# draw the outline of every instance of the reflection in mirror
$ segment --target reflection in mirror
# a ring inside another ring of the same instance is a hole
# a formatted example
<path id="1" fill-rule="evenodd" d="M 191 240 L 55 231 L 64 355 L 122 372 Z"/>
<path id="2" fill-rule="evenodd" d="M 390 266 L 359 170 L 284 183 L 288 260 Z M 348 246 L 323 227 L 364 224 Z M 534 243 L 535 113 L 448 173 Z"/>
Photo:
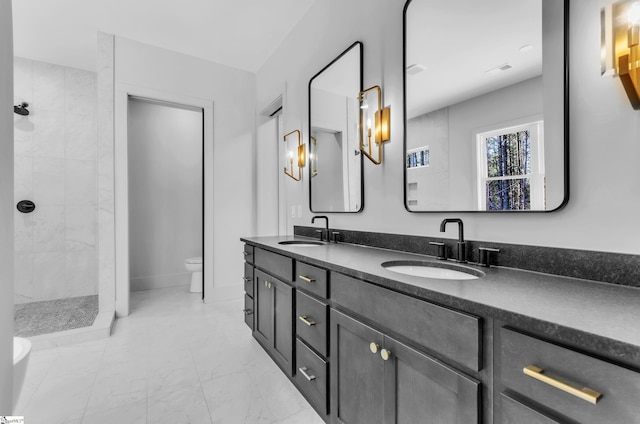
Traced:
<path id="1" fill-rule="evenodd" d="M 404 25 L 405 107 L 405 207 L 413 212 L 452 211 L 552 211 L 564 206 L 568 193 L 567 166 L 565 56 L 565 0 L 410 0 L 406 3 Z"/>
<path id="2" fill-rule="evenodd" d="M 309 84 L 309 109 L 310 141 L 309 145 L 310 185 L 310 208 L 312 212 L 358 212 L 363 209 L 362 157 L 359 150 L 359 135 L 358 131 L 359 115 L 358 95 L 362 88 L 362 43 L 356 42 L 331 63 L 312 78 Z"/>

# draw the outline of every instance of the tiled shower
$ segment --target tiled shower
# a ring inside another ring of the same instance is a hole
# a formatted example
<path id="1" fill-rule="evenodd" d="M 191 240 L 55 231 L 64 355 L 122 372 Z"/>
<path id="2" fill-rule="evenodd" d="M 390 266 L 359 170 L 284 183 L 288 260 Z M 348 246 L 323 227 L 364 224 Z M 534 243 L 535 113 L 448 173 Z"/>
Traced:
<path id="1" fill-rule="evenodd" d="M 15 152 L 15 203 L 21 200 L 32 200 L 36 206 L 34 212 L 26 214 L 15 210 L 15 267 L 14 300 L 17 312 L 25 308 L 27 303 L 94 296 L 97 313 L 98 276 L 97 227 L 98 214 L 96 110 L 96 73 L 27 59 L 14 58 L 14 100 L 16 105 L 27 101 L 30 113 L 27 117 L 14 114 Z"/>

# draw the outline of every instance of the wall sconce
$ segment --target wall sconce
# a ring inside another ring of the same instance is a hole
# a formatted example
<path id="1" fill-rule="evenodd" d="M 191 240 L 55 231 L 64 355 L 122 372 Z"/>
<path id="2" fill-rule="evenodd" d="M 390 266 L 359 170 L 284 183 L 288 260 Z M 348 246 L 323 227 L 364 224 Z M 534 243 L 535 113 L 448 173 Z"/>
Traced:
<path id="1" fill-rule="evenodd" d="M 306 151 L 305 146 L 302 142 L 300 130 L 295 130 L 283 136 L 283 138 L 286 145 L 288 142 L 287 138 L 293 134 L 297 134 L 297 147 L 296 151 L 297 159 L 298 175 L 297 179 L 293 174 L 294 160 L 294 150 L 287 150 L 287 158 L 289 165 L 290 170 L 289 171 L 285 165 L 284 169 L 284 173 L 296 181 L 300 181 L 302 178 L 302 167 L 304 167 L 306 160 Z"/>
<path id="2" fill-rule="evenodd" d="M 640 110 L 640 0 L 624 0 L 603 8 L 601 12 L 601 21 L 602 75 L 615 75 L 619 77 L 634 110 Z"/>
<path id="3" fill-rule="evenodd" d="M 360 92 L 358 97 L 360 105 L 360 151 L 375 164 L 381 164 L 383 159 L 382 152 L 382 143 L 386 141 L 390 140 L 390 107 L 382 108 L 382 93 L 380 87 L 376 85 Z M 369 99 L 371 91 L 376 91 L 377 95 L 377 108 L 371 108 Z M 374 155 L 373 142 L 377 147 L 377 155 Z"/>

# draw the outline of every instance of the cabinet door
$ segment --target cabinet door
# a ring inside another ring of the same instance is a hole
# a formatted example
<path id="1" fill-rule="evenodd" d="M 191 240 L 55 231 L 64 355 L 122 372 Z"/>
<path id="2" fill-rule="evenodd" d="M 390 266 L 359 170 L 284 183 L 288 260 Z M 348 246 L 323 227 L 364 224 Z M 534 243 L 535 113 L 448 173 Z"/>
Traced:
<path id="1" fill-rule="evenodd" d="M 259 270 L 255 270 L 254 276 L 255 280 L 254 312 L 255 316 L 254 326 L 254 337 L 265 346 L 271 346 L 273 337 L 273 323 L 272 319 L 273 313 L 273 298 L 271 284 L 272 278 Z"/>
<path id="2" fill-rule="evenodd" d="M 452 368 L 390 337 L 385 336 L 382 354 L 385 359 L 385 383 L 384 406 L 385 424 L 407 424 L 425 422 L 444 424 L 470 424 L 479 422 L 480 383 L 464 375 Z"/>
<path id="3" fill-rule="evenodd" d="M 383 345 L 383 337 L 381 333 L 354 319 L 332 309 L 330 313 L 331 331 L 331 397 L 330 406 L 332 423 L 356 424 L 360 423 L 367 424 L 383 423 L 384 363 L 379 353 L 372 353 L 369 344 L 373 343 L 379 347 Z"/>
<path id="4" fill-rule="evenodd" d="M 293 366 L 292 362 L 293 352 L 293 288 L 285 283 L 276 279 L 271 279 L 270 281 L 273 300 L 273 343 L 272 345 L 274 358 L 279 362 L 282 367 L 289 376 L 293 376 Z"/>

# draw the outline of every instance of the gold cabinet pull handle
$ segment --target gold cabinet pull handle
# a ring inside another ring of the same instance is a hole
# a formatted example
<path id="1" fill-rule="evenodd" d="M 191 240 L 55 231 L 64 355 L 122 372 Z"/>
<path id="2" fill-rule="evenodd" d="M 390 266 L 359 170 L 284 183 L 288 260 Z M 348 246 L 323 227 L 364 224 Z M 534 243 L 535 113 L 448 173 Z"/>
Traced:
<path id="1" fill-rule="evenodd" d="M 369 346 L 371 353 L 377 353 L 380 347 L 378 343 L 372 342 Z"/>
<path id="2" fill-rule="evenodd" d="M 269 282 L 265 280 L 264 285 L 266 286 L 264 287 L 271 288 L 272 288 L 272 284 Z"/>
<path id="3" fill-rule="evenodd" d="M 306 371 L 308 370 L 307 367 L 300 367 L 299 370 L 302 375 L 310 382 L 316 379 L 317 378 L 313 375 L 309 375 Z"/>
<path id="4" fill-rule="evenodd" d="M 526 375 L 565 392 L 573 395 L 579 398 L 594 404 L 601 398 L 602 394 L 594 390 L 584 387 L 583 388 L 575 387 L 569 384 L 544 374 L 544 370 L 534 365 L 529 365 L 523 368 L 523 373 Z"/>
<path id="5" fill-rule="evenodd" d="M 298 278 L 309 283 L 312 283 L 316 281 L 314 278 L 306 277 L 308 276 L 299 275 Z"/>
<path id="6" fill-rule="evenodd" d="M 381 352 L 381 356 L 384 361 L 388 361 L 390 359 L 391 355 L 391 351 L 386 349 L 382 349 Z"/>
<path id="7" fill-rule="evenodd" d="M 243 311 L 245 315 L 249 315 L 253 314 L 253 311 L 250 309 L 243 309 Z"/>
<path id="8" fill-rule="evenodd" d="M 305 315 L 301 316 L 298 318 L 304 323 L 309 326 L 313 326 L 316 325 L 316 322 L 307 318 L 309 317 Z"/>

